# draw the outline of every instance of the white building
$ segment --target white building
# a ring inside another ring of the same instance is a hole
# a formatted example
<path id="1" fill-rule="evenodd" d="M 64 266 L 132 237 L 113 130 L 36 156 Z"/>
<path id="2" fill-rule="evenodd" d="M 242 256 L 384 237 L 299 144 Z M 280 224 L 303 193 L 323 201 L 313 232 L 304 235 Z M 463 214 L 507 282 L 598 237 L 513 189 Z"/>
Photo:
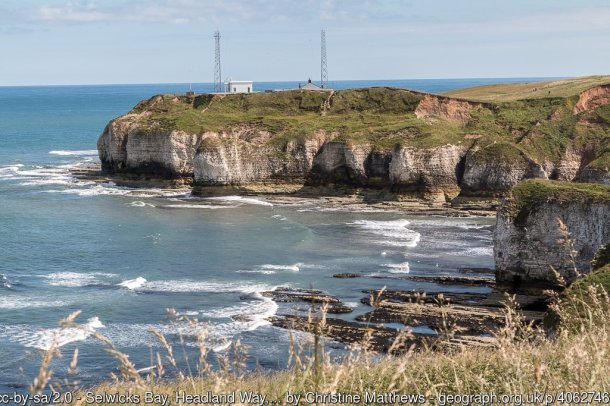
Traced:
<path id="1" fill-rule="evenodd" d="M 225 83 L 225 88 L 226 93 L 249 93 L 253 92 L 253 81 L 240 81 L 230 80 Z"/>

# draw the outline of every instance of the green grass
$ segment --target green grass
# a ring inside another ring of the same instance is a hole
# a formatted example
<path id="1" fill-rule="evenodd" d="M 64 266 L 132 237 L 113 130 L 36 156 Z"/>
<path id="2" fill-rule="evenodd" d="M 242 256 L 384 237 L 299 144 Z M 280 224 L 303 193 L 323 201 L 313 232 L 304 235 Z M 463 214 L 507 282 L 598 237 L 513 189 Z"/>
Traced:
<path id="1" fill-rule="evenodd" d="M 591 157 L 597 167 L 606 167 L 610 149 L 610 109 L 606 106 L 575 116 L 572 112 L 577 97 L 549 97 L 489 104 L 487 108 L 473 111 L 471 120 L 464 124 L 436 117 L 420 119 L 413 114 L 423 95 L 401 89 L 380 87 L 339 91 L 332 93 L 300 90 L 265 93 L 223 95 L 201 95 L 191 98 L 168 95 L 157 96 L 139 104 L 132 112 L 136 113 L 119 119 L 137 122 L 139 131 L 146 133 L 167 133 L 178 130 L 193 134 L 228 131 L 233 129 L 246 127 L 256 131 L 268 131 L 271 136 L 267 143 L 280 149 L 292 140 L 302 142 L 320 131 L 335 134 L 337 141 L 355 144 L 366 144 L 379 151 L 389 151 L 398 145 L 416 148 L 433 148 L 449 144 L 471 147 L 475 144 L 483 148 L 494 144 L 503 145 L 488 150 L 537 161 L 559 162 L 569 144 L 600 152 L 600 156 Z M 575 90 L 602 81 L 602 79 L 583 78 L 570 82 Z M 566 81 L 556 87 L 568 94 Z"/>
<path id="2" fill-rule="evenodd" d="M 610 186 L 598 184 L 570 182 L 538 179 L 529 179 L 520 182 L 512 188 L 512 193 L 514 200 L 512 209 L 515 222 L 519 224 L 523 224 L 529 215 L 538 205 L 546 203 L 556 203 L 560 204 L 577 203 L 597 203 L 610 204 Z"/>
<path id="3" fill-rule="evenodd" d="M 500 84 L 488 85 L 456 90 L 445 93 L 443 94 L 447 96 L 479 101 L 504 102 L 508 102 L 517 100 L 551 98 L 565 98 L 576 95 L 585 90 L 601 85 L 610 84 L 610 76 L 589 76 L 569 79 L 540 82 L 535 82 L 508 84 Z"/>
<path id="4" fill-rule="evenodd" d="M 586 313 L 579 321 L 578 328 L 568 328 L 560 324 L 554 337 L 548 338 L 543 331 L 526 324 L 522 316 L 512 307 L 506 307 L 506 326 L 495 333 L 496 345 L 488 348 L 463 347 L 445 351 L 415 350 L 405 354 L 384 356 L 357 349 L 343 361 L 333 361 L 318 340 L 301 347 L 292 345 L 290 352 L 290 365 L 284 370 L 276 372 L 246 372 L 244 367 L 247 355 L 239 342 L 234 343 L 227 353 L 217 354 L 221 367 L 215 370 L 206 361 L 209 350 L 204 333 L 198 341 L 202 357 L 190 361 L 192 374 L 169 379 L 162 375 L 175 372 L 175 359 L 181 352 L 178 347 L 172 349 L 165 339 L 159 335 L 163 349 L 155 348 L 151 363 L 156 367 L 149 378 L 145 378 L 136 372 L 127 355 L 114 350 L 108 352 L 118 360 L 117 381 L 110 381 L 92 388 L 87 388 L 54 379 L 48 354 L 55 354 L 57 350 L 44 354 L 43 363 L 38 378 L 31 387 L 32 393 L 40 393 L 47 385 L 73 391 L 84 398 L 86 391 L 101 394 L 126 393 L 144 397 L 145 392 L 167 395 L 173 400 L 179 390 L 190 394 L 250 392 L 265 396 L 266 400 L 286 404 L 287 393 L 301 395 L 301 404 L 306 403 L 304 397 L 307 392 L 354 394 L 380 393 L 421 394 L 426 404 L 451 404 L 456 403 L 440 396 L 451 394 L 468 395 L 494 393 L 498 399 L 503 395 L 522 396 L 505 402 L 507 404 L 525 404 L 525 395 L 535 392 L 553 394 L 568 391 L 580 394 L 587 391 L 607 392 L 610 382 L 610 315 L 603 303 L 608 303 L 607 294 L 601 293 L 598 300 L 585 305 Z M 572 313 L 568 302 L 558 301 L 556 309 L 563 321 Z M 608 398 L 590 398 L 590 403 L 608 402 Z M 557 399 L 555 403 L 572 403 L 573 398 Z M 375 402 L 368 398 L 369 404 L 381 404 L 381 399 Z M 75 361 L 69 370 L 78 370 Z M 598 317 L 599 323 L 592 323 L 592 317 Z M 101 405 L 118 404 L 101 401 Z M 70 379 L 77 380 L 78 374 Z"/>

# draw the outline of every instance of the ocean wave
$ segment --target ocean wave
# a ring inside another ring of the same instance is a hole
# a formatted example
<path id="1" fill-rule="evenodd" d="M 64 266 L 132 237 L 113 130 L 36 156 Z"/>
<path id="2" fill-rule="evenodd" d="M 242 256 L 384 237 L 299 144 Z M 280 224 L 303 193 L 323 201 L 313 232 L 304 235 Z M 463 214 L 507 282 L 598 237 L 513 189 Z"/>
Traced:
<path id="1" fill-rule="evenodd" d="M 412 221 L 412 225 L 421 226 L 428 226 L 436 228 L 444 228 L 453 227 L 467 230 L 476 229 L 489 229 L 493 228 L 493 224 L 482 224 L 481 221 L 488 220 L 490 219 L 478 217 L 458 219 L 453 218 L 433 217 L 434 218 L 422 219 L 415 219 Z"/>
<path id="2" fill-rule="evenodd" d="M 7 288 L 5 289 L 10 289 L 14 286 L 12 284 L 4 274 L 0 274 L 0 287 Z"/>
<path id="3" fill-rule="evenodd" d="M 17 172 L 25 165 L 21 164 L 16 164 L 12 165 L 0 167 L 0 175 L 13 176 L 15 175 L 13 174 Z"/>
<path id="4" fill-rule="evenodd" d="M 278 219 L 280 221 L 287 221 L 288 219 L 284 216 L 278 214 L 276 215 L 271 216 L 271 218 Z"/>
<path id="5" fill-rule="evenodd" d="M 243 270 L 239 270 L 235 272 L 240 273 L 255 273 L 268 275 L 271 274 L 275 274 L 279 271 L 299 272 L 301 268 L 308 267 L 302 263 L 295 263 L 297 264 L 287 265 L 265 264 L 257 266 L 253 269 Z"/>
<path id="6" fill-rule="evenodd" d="M 297 264 L 287 265 L 280 265 L 268 264 L 264 264 L 260 266 L 260 269 L 267 270 L 279 270 L 284 271 L 299 272 L 300 268 L 304 265 L 301 263 L 295 263 Z"/>
<path id="7" fill-rule="evenodd" d="M 52 150 L 54 151 L 49 151 L 49 154 L 53 155 L 68 156 L 97 156 L 99 151 L 95 150 Z"/>
<path id="8" fill-rule="evenodd" d="M 104 273 L 97 272 L 91 273 L 63 272 L 57 272 L 46 275 L 42 275 L 42 277 L 50 280 L 49 285 L 53 286 L 68 287 L 82 287 L 102 283 L 97 277 L 116 277 L 116 274 Z"/>
<path id="9" fill-rule="evenodd" d="M 75 194 L 79 196 L 86 197 L 105 195 L 118 196 L 130 196 L 142 198 L 168 197 L 171 196 L 184 196 L 185 192 L 159 189 L 132 189 L 115 185 L 112 181 L 107 183 L 97 184 L 94 186 L 86 188 L 72 188 L 64 189 L 46 190 L 47 193 L 54 193 Z"/>
<path id="10" fill-rule="evenodd" d="M 384 238 L 371 241 L 377 244 L 390 246 L 411 248 L 416 247 L 421 238 L 421 234 L 406 227 L 411 223 L 407 220 L 401 219 L 400 220 L 386 221 L 360 220 L 346 224 L 356 227 L 367 234 L 370 234 Z"/>
<path id="11" fill-rule="evenodd" d="M 393 273 L 409 273 L 410 269 L 409 262 L 402 262 L 404 263 L 393 264 L 387 263 L 389 264 L 383 264 L 380 266 L 387 268 L 388 268 L 388 272 Z"/>
<path id="12" fill-rule="evenodd" d="M 80 328 L 60 328 L 36 330 L 35 327 L 30 326 L 18 325 L 0 326 L 0 335 L 9 340 L 20 344 L 26 347 L 34 348 L 47 351 L 54 347 L 61 347 L 73 342 L 83 341 L 90 337 L 97 329 L 105 327 L 97 317 L 92 317 Z"/>
<path id="13" fill-rule="evenodd" d="M 30 180 L 23 182 L 18 183 L 22 186 L 33 186 L 56 185 L 69 185 L 74 184 L 74 179 L 67 176 L 65 176 L 53 178 L 46 179 L 42 179 Z M 92 182 L 88 184 L 94 184 Z"/>
<path id="14" fill-rule="evenodd" d="M 489 257 L 493 256 L 493 246 L 489 246 L 485 247 L 475 247 L 465 248 L 459 251 L 451 252 L 452 255 L 458 256 L 475 257 L 482 256 Z"/>
<path id="15" fill-rule="evenodd" d="M 147 281 L 144 277 L 139 277 L 134 279 L 123 281 L 117 285 L 137 292 L 150 293 L 158 292 L 175 293 L 189 293 L 196 292 L 219 293 L 235 292 L 238 293 L 255 293 L 261 291 L 272 289 L 269 285 L 231 282 L 226 283 L 216 282 L 205 282 L 189 280 L 167 280 Z"/>
<path id="16" fill-rule="evenodd" d="M 245 197 L 241 196 L 221 196 L 217 197 L 209 197 L 205 199 L 210 200 L 216 200 L 234 202 L 255 205 L 269 206 L 273 206 L 273 204 L 267 201 L 261 199 Z"/>
<path id="17" fill-rule="evenodd" d="M 131 207 L 152 207 L 152 208 L 156 207 L 155 205 L 141 201 L 134 201 L 127 204 L 127 205 Z"/>
<path id="18" fill-rule="evenodd" d="M 130 290 L 134 290 L 140 288 L 146 284 L 147 282 L 146 278 L 141 277 L 137 277 L 137 278 L 129 280 L 124 281 L 118 284 L 117 286 L 123 287 L 128 289 Z"/>
<path id="19" fill-rule="evenodd" d="M 229 209 L 238 207 L 240 206 L 234 205 L 218 205 L 196 204 L 188 204 L 184 203 L 186 204 L 173 204 L 162 206 L 165 208 L 189 209 Z"/>
<path id="20" fill-rule="evenodd" d="M 363 207 L 359 208 L 355 207 L 319 207 L 300 209 L 296 211 L 301 212 L 337 212 L 360 213 L 397 213 L 401 211 L 396 209 L 377 208 L 369 207 L 371 208 Z"/>
<path id="21" fill-rule="evenodd" d="M 45 300 L 35 299 L 31 297 L 8 296 L 0 296 L 0 309 L 16 310 L 17 309 L 40 308 L 46 308 L 63 307 L 71 304 L 71 302 L 63 300 Z"/>

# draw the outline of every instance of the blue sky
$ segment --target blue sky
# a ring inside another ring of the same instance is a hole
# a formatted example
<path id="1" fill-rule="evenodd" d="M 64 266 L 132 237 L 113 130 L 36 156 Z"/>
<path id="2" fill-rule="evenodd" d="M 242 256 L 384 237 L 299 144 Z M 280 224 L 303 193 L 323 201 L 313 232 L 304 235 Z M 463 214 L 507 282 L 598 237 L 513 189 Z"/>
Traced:
<path id="1" fill-rule="evenodd" d="M 270 81 L 319 79 L 319 37 L 321 28 L 326 28 L 329 80 L 378 79 L 570 76 L 610 73 L 610 3 L 606 0 L 460 0 L 137 0 L 129 1 L 107 0 L 0 0 L 0 85 L 130 83 L 209 82 L 213 79 L 214 30 L 221 30 L 223 76 L 241 80 Z"/>

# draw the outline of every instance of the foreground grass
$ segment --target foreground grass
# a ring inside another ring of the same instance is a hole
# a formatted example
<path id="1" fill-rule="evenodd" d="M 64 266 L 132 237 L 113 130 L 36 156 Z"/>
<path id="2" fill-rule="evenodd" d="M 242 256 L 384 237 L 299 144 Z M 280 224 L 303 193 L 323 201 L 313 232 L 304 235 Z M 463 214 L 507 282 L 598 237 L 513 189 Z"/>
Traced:
<path id="1" fill-rule="evenodd" d="M 220 360 L 220 369 L 213 369 L 207 362 L 207 349 L 204 338 L 199 340 L 201 355 L 191 377 L 178 373 L 178 378 L 168 379 L 163 377 L 175 364 L 174 349 L 159 335 L 166 353 L 156 355 L 157 363 L 146 378 L 136 372 L 127 357 L 110 348 L 109 352 L 117 358 L 122 376 L 91 389 L 79 389 L 80 405 L 95 397 L 121 393 L 146 399 L 167 397 L 175 405 L 177 395 L 221 396 L 220 398 L 196 399 L 190 404 L 217 403 L 246 403 L 240 396 L 255 396 L 251 402 L 265 401 L 269 404 L 288 404 L 300 397 L 300 405 L 312 400 L 319 404 L 346 404 L 355 403 L 392 404 L 399 403 L 398 395 L 404 395 L 403 403 L 447 404 L 450 395 L 496 394 L 496 401 L 518 405 L 534 394 L 544 394 L 546 403 L 577 403 L 575 396 L 590 403 L 609 402 L 604 393 L 610 389 L 610 318 L 608 293 L 595 283 L 601 275 L 596 274 L 591 279 L 581 278 L 578 297 L 569 293 L 557 298 L 553 309 L 562 321 L 552 335 L 526 324 L 511 304 L 505 309 L 506 327 L 496 333 L 497 345 L 493 348 L 461 348 L 450 351 L 412 350 L 399 356 L 381 356 L 359 349 L 341 362 L 334 362 L 320 349 L 320 340 L 316 339 L 312 352 L 303 352 L 303 348 L 291 350 L 289 369 L 279 372 L 245 372 L 246 354 L 238 342 Z M 112 405 L 126 403 L 98 400 L 95 404 Z M 48 382 L 32 388 L 34 392 L 43 390 Z M 585 311 L 573 312 L 574 305 Z M 234 393 L 235 399 L 221 398 Z M 586 285 L 589 293 L 584 295 L 582 289 Z M 41 369 L 41 377 L 50 375 Z M 314 394 L 328 397 L 315 399 Z M 354 401 L 356 395 L 362 396 L 359 401 Z"/>

